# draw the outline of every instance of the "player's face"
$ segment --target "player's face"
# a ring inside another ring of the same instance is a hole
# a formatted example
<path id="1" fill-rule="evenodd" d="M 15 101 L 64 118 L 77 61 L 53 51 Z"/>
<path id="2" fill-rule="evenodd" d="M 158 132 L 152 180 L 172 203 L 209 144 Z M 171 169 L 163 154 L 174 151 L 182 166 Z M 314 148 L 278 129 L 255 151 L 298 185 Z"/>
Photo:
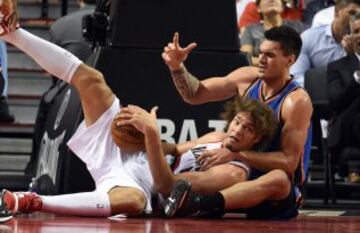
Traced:
<path id="1" fill-rule="evenodd" d="M 267 40 L 265 40 L 260 44 L 259 63 L 259 77 L 266 79 L 273 79 L 279 78 L 285 75 L 287 76 L 289 71 L 290 66 L 294 63 L 295 59 L 295 55 L 284 55 L 284 51 L 283 51 L 279 42 Z"/>
<path id="2" fill-rule="evenodd" d="M 261 136 L 258 135 L 255 130 L 255 126 L 252 119 L 251 114 L 247 112 L 239 112 L 234 118 L 230 124 L 224 140 L 223 145 L 228 148 L 232 151 L 249 150 L 253 148 L 255 144 L 261 140 Z"/>

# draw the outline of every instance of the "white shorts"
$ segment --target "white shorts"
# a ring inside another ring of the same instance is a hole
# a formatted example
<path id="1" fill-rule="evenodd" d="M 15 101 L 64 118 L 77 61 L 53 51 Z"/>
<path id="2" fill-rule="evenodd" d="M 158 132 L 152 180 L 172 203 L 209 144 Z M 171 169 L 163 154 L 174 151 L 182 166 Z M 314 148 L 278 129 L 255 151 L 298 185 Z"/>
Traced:
<path id="1" fill-rule="evenodd" d="M 107 192 L 115 186 L 132 187 L 139 189 L 144 193 L 147 199 L 147 203 L 145 209 L 145 213 L 151 213 L 151 197 L 153 185 L 153 180 L 145 152 L 126 153 L 119 148 L 114 142 L 111 135 L 111 123 L 113 119 L 120 110 L 120 103 L 118 98 L 116 98 L 110 108 L 103 113 L 95 123 L 87 128 L 84 121 L 80 124 L 76 132 L 67 144 L 70 148 L 86 165 L 95 182 L 96 190 L 102 192 Z"/>

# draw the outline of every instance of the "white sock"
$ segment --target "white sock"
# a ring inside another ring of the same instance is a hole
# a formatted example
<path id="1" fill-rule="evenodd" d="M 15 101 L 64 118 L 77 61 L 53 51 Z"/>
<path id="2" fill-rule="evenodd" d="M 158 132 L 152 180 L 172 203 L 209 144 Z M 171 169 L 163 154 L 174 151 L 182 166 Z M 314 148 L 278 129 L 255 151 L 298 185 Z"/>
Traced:
<path id="1" fill-rule="evenodd" d="M 19 28 L 19 29 L 15 31 L 1 37 L 4 40 L 14 45 L 34 59 L 41 67 L 51 74 L 69 83 L 71 82 L 71 79 L 78 67 L 82 62 L 75 56 L 69 52 L 62 48 L 56 45 L 38 37 L 30 33 L 23 29 Z"/>
<path id="2" fill-rule="evenodd" d="M 102 193 L 95 191 L 93 192 L 89 192 L 70 194 L 59 195 L 49 196 L 40 196 L 42 200 L 42 207 L 41 211 L 53 213 L 58 214 L 71 215 L 82 216 L 107 217 L 111 216 L 111 208 L 109 198 L 107 193 Z"/>

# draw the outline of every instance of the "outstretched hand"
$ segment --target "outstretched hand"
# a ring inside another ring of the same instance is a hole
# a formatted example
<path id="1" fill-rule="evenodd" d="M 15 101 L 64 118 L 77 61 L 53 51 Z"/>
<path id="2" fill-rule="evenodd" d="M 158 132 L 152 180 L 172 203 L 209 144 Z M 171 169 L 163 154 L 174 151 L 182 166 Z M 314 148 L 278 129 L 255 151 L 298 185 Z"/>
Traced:
<path id="1" fill-rule="evenodd" d="M 140 107 L 133 105 L 129 105 L 126 107 L 122 108 L 120 112 L 116 117 L 116 118 L 120 118 L 123 120 L 119 122 L 117 122 L 117 126 L 130 124 L 134 126 L 136 129 L 145 134 L 149 130 L 157 130 L 157 125 L 156 121 L 157 117 L 156 112 L 159 108 L 157 106 L 153 107 L 150 112 L 148 112 Z"/>
<path id="2" fill-rule="evenodd" d="M 19 26 L 18 22 L 17 7 L 17 0 L 3 0 L 1 1 L 0 2 L 0 36 L 6 35 L 7 34 L 12 31 L 15 31 Z"/>
<path id="3" fill-rule="evenodd" d="M 176 70 L 180 69 L 183 63 L 187 58 L 189 54 L 197 45 L 196 43 L 192 43 L 183 48 L 179 45 L 179 34 L 180 33 L 176 32 L 173 37 L 173 41 L 166 46 L 165 45 L 164 50 L 162 54 L 162 57 L 164 61 L 171 71 L 172 70 Z"/>

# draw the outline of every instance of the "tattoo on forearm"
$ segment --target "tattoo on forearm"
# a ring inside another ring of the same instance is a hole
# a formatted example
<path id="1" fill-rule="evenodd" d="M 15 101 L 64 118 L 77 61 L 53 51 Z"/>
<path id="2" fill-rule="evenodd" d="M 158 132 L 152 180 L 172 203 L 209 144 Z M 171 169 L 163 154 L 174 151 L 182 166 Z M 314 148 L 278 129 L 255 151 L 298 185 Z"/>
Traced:
<path id="1" fill-rule="evenodd" d="M 171 74 L 176 87 L 180 94 L 183 98 L 188 98 L 193 96 L 196 92 L 199 86 L 199 80 L 188 72 L 185 68 L 181 68 L 181 69 L 173 71 L 171 71 Z"/>

